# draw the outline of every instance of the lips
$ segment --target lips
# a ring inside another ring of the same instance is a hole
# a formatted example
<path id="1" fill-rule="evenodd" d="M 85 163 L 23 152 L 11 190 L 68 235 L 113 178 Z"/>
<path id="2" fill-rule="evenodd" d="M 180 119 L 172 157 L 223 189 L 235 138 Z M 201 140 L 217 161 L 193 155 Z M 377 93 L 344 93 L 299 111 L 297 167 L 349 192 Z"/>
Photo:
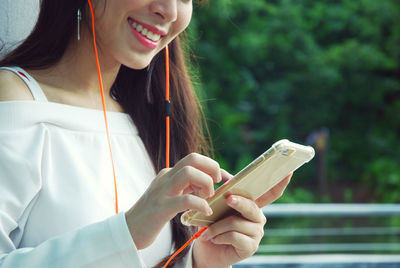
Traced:
<path id="1" fill-rule="evenodd" d="M 131 29 L 138 40 L 138 41 L 148 48 L 153 49 L 155 49 L 158 45 L 161 38 L 167 34 L 163 31 L 158 29 L 152 26 L 138 21 L 131 18 L 128 18 L 128 22 L 131 28 Z"/>

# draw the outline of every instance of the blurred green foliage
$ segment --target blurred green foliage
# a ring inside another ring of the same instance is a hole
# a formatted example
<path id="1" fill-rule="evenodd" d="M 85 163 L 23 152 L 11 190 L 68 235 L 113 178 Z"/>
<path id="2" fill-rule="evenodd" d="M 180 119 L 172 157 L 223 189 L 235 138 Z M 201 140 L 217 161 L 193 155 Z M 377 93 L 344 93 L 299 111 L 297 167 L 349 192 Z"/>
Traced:
<path id="1" fill-rule="evenodd" d="M 193 19 L 188 31 L 191 49 L 197 57 L 193 64 L 198 70 L 201 82 L 196 88 L 206 112 L 216 151 L 216 158 L 224 168 L 235 173 L 279 139 L 286 138 L 296 142 L 305 143 L 310 133 L 324 127 L 329 129 L 328 149 L 326 155 L 327 174 L 329 189 L 334 191 L 326 194 L 315 194 L 317 166 L 316 160 L 296 172 L 292 184 L 282 198 L 283 202 L 331 202 L 339 193 L 343 202 L 360 201 L 400 202 L 400 194 L 400 2 L 396 0 L 327 0 L 323 1 L 303 0 L 212 0 L 207 4 L 195 8 Z"/>

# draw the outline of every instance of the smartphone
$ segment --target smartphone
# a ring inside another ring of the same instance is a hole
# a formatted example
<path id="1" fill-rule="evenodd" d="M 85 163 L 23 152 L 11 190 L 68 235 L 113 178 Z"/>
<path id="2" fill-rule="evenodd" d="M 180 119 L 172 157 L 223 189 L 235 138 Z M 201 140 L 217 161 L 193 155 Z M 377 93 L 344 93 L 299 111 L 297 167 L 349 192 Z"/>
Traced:
<path id="1" fill-rule="evenodd" d="M 206 216 L 200 212 L 191 210 L 184 212 L 181 217 L 181 221 L 184 225 L 207 226 L 236 212 L 226 204 L 226 198 L 232 194 L 239 195 L 250 199 L 255 200 L 269 190 L 288 175 L 304 164 L 308 162 L 314 157 L 315 153 L 314 149 L 310 146 L 306 146 L 291 142 L 286 139 L 276 142 L 265 152 L 244 168 L 231 179 L 218 188 L 213 196 L 206 200 L 214 212 L 211 216 Z"/>

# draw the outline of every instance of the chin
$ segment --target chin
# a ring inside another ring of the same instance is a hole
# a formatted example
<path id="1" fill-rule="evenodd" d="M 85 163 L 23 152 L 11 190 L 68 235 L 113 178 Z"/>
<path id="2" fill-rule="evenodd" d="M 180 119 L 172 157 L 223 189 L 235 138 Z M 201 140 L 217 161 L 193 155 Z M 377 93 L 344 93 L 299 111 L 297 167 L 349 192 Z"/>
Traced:
<path id="1" fill-rule="evenodd" d="M 122 64 L 131 69 L 138 70 L 142 70 L 148 67 L 149 64 L 144 66 L 140 65 L 141 66 L 137 65 L 136 65 Z"/>
<path id="2" fill-rule="evenodd" d="M 129 57 L 120 58 L 122 59 L 126 59 L 121 61 L 122 64 L 132 69 L 139 70 L 147 68 L 153 60 L 154 58 L 159 57 L 160 57 L 160 52 L 165 48 L 163 47 L 164 48 L 154 50 L 150 53 L 132 53 Z"/>
<path id="3" fill-rule="evenodd" d="M 128 62 L 122 62 L 122 64 L 132 69 L 139 70 L 147 68 L 150 64 L 152 59 L 144 60 L 145 59 L 139 60 L 136 59 Z"/>

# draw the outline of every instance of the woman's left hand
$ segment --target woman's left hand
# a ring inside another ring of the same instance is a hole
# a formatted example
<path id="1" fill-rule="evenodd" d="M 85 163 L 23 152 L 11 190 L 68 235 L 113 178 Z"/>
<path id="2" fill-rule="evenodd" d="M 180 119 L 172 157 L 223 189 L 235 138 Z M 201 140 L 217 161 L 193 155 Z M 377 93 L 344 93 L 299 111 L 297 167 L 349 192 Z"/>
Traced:
<path id="1" fill-rule="evenodd" d="M 196 242 L 193 249 L 193 255 L 194 267 L 198 268 L 205 267 L 216 267 L 220 268 L 229 266 L 251 256 L 257 251 L 260 241 L 263 237 L 266 220 L 261 208 L 279 198 L 288 184 L 292 174 L 291 174 L 255 201 L 240 196 L 234 195 L 229 196 L 226 200 L 228 205 L 237 211 L 239 214 L 227 217 L 209 226 L 208 228 Z"/>

